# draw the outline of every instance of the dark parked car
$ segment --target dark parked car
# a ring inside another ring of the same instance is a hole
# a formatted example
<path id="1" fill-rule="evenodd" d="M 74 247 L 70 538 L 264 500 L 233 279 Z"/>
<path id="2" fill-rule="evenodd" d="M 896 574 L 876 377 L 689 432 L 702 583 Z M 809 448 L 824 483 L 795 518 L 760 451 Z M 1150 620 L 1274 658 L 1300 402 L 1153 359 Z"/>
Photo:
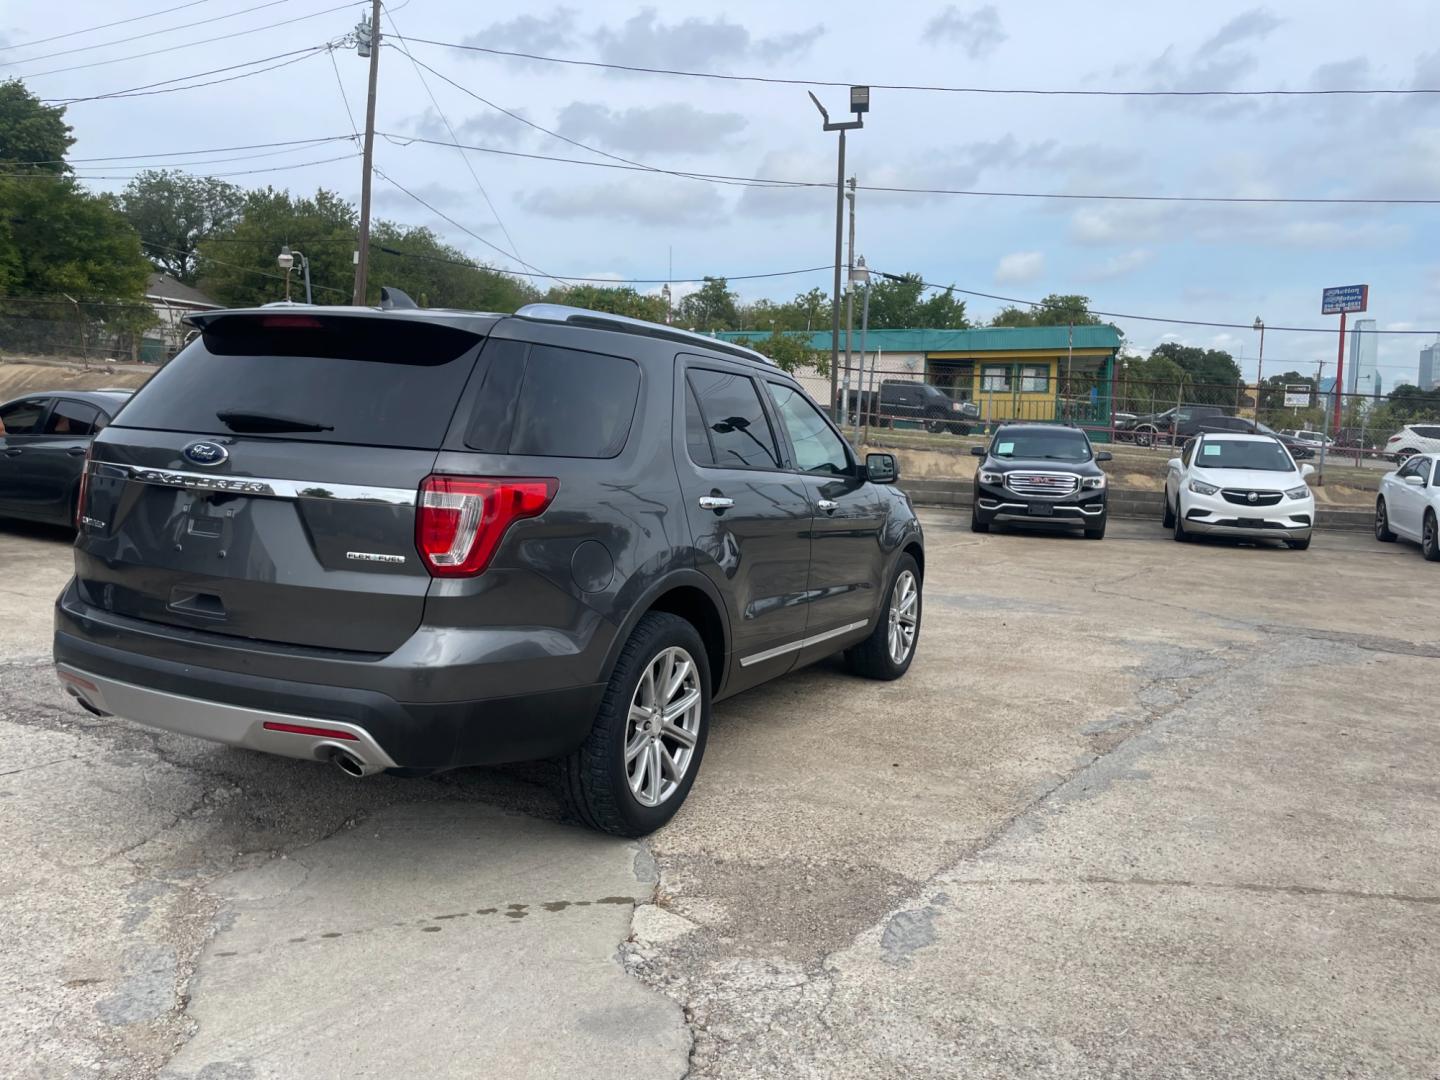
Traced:
<path id="1" fill-rule="evenodd" d="M 1226 415 L 1223 407 L 1200 405 L 1183 405 L 1152 414 L 1133 416 L 1126 414 L 1116 414 L 1116 437 L 1144 446 L 1157 445 L 1168 445 L 1196 434 L 1200 423 L 1207 419 Z"/>
<path id="2" fill-rule="evenodd" d="M 412 775 L 468 765 L 557 757 L 566 798 L 582 821 L 615 834 L 642 835 L 669 820 L 689 792 L 705 750 L 711 703 L 843 650 L 854 672 L 881 680 L 902 677 L 913 659 L 921 618 L 923 535 L 887 453 L 860 460 L 797 383 L 757 352 L 672 328 L 566 307 L 533 304 L 513 316 L 419 309 L 317 308 L 206 312 L 189 317 L 203 335 L 159 371 L 94 443 L 73 578 L 57 603 L 54 652 L 63 684 L 91 710 L 255 750 L 334 763 L 354 776 L 395 769 Z"/>
<path id="3" fill-rule="evenodd" d="M 1032 424 L 1000 425 L 986 447 L 973 447 L 971 453 L 984 459 L 976 469 L 971 527 L 974 532 L 988 532 L 993 522 L 1022 521 L 1082 528 L 1087 539 L 1103 539 L 1107 518 L 1107 477 L 1097 463 L 1112 459 L 1109 451 L 1095 452 L 1084 430 L 1067 426 Z"/>
<path id="4" fill-rule="evenodd" d="M 0 405 L 0 518 L 18 518 L 59 525 L 74 525 L 85 455 L 95 434 L 107 425 L 130 396 L 130 390 L 66 391 L 33 393 Z"/>
<path id="5" fill-rule="evenodd" d="M 932 433 L 968 434 L 970 427 L 965 421 L 976 421 L 981 413 L 973 402 L 958 400 L 939 387 L 917 380 L 883 380 L 878 390 L 852 395 L 852 401 L 857 398 L 871 413 L 867 421 L 873 426 L 887 426 L 896 420 L 919 421 Z M 856 406 L 852 403 L 849 413 L 853 418 Z"/>
<path id="6" fill-rule="evenodd" d="M 1196 430 L 1191 434 L 1219 433 L 1232 432 L 1236 433 L 1269 435 L 1280 441 L 1290 453 L 1293 459 L 1298 460 L 1314 457 L 1316 453 L 1316 447 L 1292 434 L 1287 434 L 1270 429 L 1267 425 L 1247 418 L 1228 416 L 1216 416 L 1202 419 L 1196 425 Z"/>

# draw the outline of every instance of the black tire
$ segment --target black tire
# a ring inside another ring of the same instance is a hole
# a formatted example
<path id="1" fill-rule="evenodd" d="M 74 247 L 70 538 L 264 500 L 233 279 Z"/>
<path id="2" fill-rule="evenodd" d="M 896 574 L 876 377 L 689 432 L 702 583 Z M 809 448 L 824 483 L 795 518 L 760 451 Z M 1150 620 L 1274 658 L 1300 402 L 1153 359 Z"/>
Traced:
<path id="1" fill-rule="evenodd" d="M 1100 540 L 1104 538 L 1106 528 L 1106 524 L 1108 515 L 1102 515 L 1097 525 L 1084 527 L 1084 537 L 1089 540 Z"/>
<path id="2" fill-rule="evenodd" d="M 1287 539 L 1285 542 L 1291 550 L 1307 550 L 1311 542 L 1311 538 L 1308 534 L 1305 538 L 1296 540 Z"/>
<path id="3" fill-rule="evenodd" d="M 1153 446 L 1158 433 L 1157 429 L 1151 425 L 1141 425 L 1136 428 L 1133 434 L 1133 441 L 1137 446 L 1146 447 Z"/>
<path id="4" fill-rule="evenodd" d="M 975 533 L 986 533 L 990 531 L 990 523 L 982 520 L 979 515 L 978 506 L 972 502 L 971 531 Z"/>
<path id="5" fill-rule="evenodd" d="M 673 614 L 652 611 L 642 617 L 623 648 L 608 683 L 588 737 L 580 748 L 560 761 L 561 791 L 571 812 L 590 828 L 624 837 L 641 837 L 665 825 L 681 807 L 701 766 L 711 718 L 712 681 L 704 643 L 693 624 Z M 696 665 L 701 701 L 700 723 L 691 759 L 674 792 L 656 807 L 643 805 L 630 789 L 624 756 L 630 706 L 640 680 L 652 662 L 670 647 L 683 647 Z"/>
<path id="6" fill-rule="evenodd" d="M 923 612 L 923 581 L 914 558 L 904 553 L 897 562 L 896 568 L 871 633 L 865 640 L 845 652 L 845 659 L 852 672 L 863 677 L 885 681 L 897 680 L 907 672 L 918 648 Z M 907 572 L 914 578 L 916 589 L 914 638 L 907 654 L 901 662 L 895 661 L 890 652 L 889 643 L 890 623 L 889 614 L 897 588 Z"/>
<path id="7" fill-rule="evenodd" d="M 1406 447 L 1396 452 L 1394 459 L 1398 465 L 1403 465 L 1413 456 L 1419 452 L 1417 449 Z"/>
<path id="8" fill-rule="evenodd" d="M 1173 536 L 1175 541 L 1184 543 L 1191 539 L 1191 534 L 1186 531 L 1180 503 L 1180 498 L 1177 493 L 1176 501 L 1173 511 Z"/>
<path id="9" fill-rule="evenodd" d="M 970 430 L 967 424 L 956 422 L 947 423 L 946 429 L 950 434 L 958 436 L 964 436 L 968 434 Z"/>
<path id="10" fill-rule="evenodd" d="M 925 413 L 924 426 L 926 431 L 932 434 L 941 434 L 946 430 L 947 424 L 942 420 L 943 414 L 933 411 Z"/>
<path id="11" fill-rule="evenodd" d="M 1396 541 L 1397 536 L 1388 526 L 1388 513 L 1385 501 L 1383 497 L 1377 498 L 1374 530 L 1374 534 L 1377 541 L 1391 543 Z"/>
<path id="12" fill-rule="evenodd" d="M 1162 527 L 1169 529 L 1173 529 L 1176 516 L 1170 503 L 1167 495 L 1163 500 L 1164 506 L 1162 520 Z"/>
<path id="13" fill-rule="evenodd" d="M 1429 561 L 1440 561 L 1440 527 L 1437 523 L 1436 514 L 1431 510 L 1427 510 L 1423 519 L 1422 530 L 1421 550 L 1425 559 Z"/>

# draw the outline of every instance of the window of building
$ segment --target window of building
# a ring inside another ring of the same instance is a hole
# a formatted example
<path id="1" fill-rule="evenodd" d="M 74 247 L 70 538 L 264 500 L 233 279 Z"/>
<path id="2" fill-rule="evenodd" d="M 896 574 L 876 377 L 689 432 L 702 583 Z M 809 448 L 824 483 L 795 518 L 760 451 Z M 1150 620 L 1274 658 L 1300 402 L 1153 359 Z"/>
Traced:
<path id="1" fill-rule="evenodd" d="M 983 392 L 1009 392 L 1011 388 L 1011 368 L 1007 365 L 984 365 L 982 369 L 981 388 Z"/>
<path id="2" fill-rule="evenodd" d="M 1020 388 L 1022 393 L 1043 393 L 1049 390 L 1049 369 L 1048 365 L 1039 366 L 1035 365 L 1025 365 L 1020 368 Z"/>

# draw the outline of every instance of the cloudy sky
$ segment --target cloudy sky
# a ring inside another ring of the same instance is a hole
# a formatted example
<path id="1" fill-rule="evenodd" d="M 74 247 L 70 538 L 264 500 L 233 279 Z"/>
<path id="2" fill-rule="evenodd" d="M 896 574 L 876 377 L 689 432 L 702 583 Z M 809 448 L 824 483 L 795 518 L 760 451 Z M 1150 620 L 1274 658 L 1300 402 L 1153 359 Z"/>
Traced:
<path id="1" fill-rule="evenodd" d="M 836 148 L 801 86 L 620 73 L 411 43 L 418 68 L 397 48 L 382 52 L 376 166 L 472 233 L 548 273 L 621 278 L 666 278 L 671 258 L 676 280 L 822 267 L 833 258 L 834 189 L 758 187 L 654 173 L 653 169 L 834 183 Z M 1431 0 L 1172 3 L 876 3 L 733 0 L 724 7 L 679 0 L 660 6 L 387 0 L 399 35 L 580 60 L 782 78 L 1011 89 L 1168 90 L 1440 88 L 1440 5 Z M 1099 309 L 1182 319 L 1313 327 L 1337 322 L 1318 313 L 1322 286 L 1369 282 L 1371 315 L 1382 329 L 1440 329 L 1440 206 L 1215 205 L 860 192 L 857 247 L 873 267 L 1014 298 L 1080 291 Z M 1299 197 L 1440 198 L 1440 96 L 1140 99 L 874 90 L 865 129 L 851 135 L 848 169 L 863 185 L 1037 193 Z M 343 38 L 363 9 L 324 0 L 69 0 L 51 0 L 7 0 L 0 18 L 1 76 L 20 75 L 45 99 L 91 96 L 272 57 L 268 73 L 182 92 L 78 102 L 69 107 L 77 158 L 113 158 L 78 166 L 84 176 L 126 176 L 141 161 L 177 165 L 176 152 L 352 134 L 340 86 L 363 123 L 366 65 L 351 52 L 279 55 Z M 198 155 L 192 171 L 225 174 L 299 164 L 303 167 L 231 177 L 237 182 L 359 193 L 359 162 L 343 142 Z M 1255 333 L 1117 319 L 1138 349 L 1169 340 L 1230 349 L 1254 373 Z M 377 177 L 376 214 L 428 226 L 493 265 L 523 268 Z M 1267 333 L 1264 366 L 1272 373 L 1334 359 L 1335 335 Z M 1388 336 L 1380 351 L 1385 386 L 1414 375 L 1422 337 Z M 736 283 L 743 296 L 785 298 L 830 281 L 826 271 Z M 410 140 L 452 140 L 499 150 L 645 168 L 607 168 L 473 152 Z M 89 33 L 14 46 L 167 8 L 176 10 Z M 844 87 L 815 88 L 833 115 L 847 111 Z M 998 304 L 972 297 L 970 312 L 984 318 Z"/>

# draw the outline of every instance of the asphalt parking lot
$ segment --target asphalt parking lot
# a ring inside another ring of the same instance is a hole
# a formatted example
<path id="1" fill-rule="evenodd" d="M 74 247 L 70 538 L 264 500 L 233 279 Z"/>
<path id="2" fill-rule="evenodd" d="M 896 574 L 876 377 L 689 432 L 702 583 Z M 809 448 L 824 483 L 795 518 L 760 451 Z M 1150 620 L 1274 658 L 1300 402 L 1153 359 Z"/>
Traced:
<path id="1" fill-rule="evenodd" d="M 641 844 L 599 837 L 562 821 L 548 765 L 465 771 L 426 780 L 349 779 L 336 770 L 232 750 L 87 715 L 62 695 L 47 665 L 49 606 L 68 573 L 67 539 L 60 533 L 0 524 L 0 1002 L 0 1075 L 23 1077 L 657 1077 L 1430 1077 L 1440 1072 L 1440 743 L 1433 704 L 1440 665 L 1440 578 L 1411 545 L 1378 545 L 1366 534 L 1318 533 L 1312 549 L 1173 543 L 1157 522 L 1112 521 L 1106 541 L 1010 533 L 974 536 L 960 515 L 928 511 L 924 628 L 915 667 L 897 684 L 864 683 L 825 663 L 718 706 L 700 780 L 676 822 Z"/>

